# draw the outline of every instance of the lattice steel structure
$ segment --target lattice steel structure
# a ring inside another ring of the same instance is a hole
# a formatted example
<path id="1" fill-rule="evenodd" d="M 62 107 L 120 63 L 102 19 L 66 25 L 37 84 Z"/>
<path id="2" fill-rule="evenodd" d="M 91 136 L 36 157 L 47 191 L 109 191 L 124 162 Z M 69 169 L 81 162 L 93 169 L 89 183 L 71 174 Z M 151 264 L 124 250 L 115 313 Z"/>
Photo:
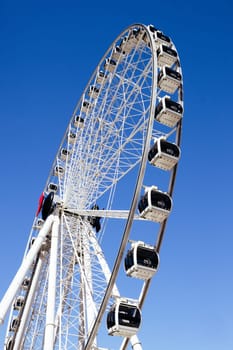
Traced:
<path id="1" fill-rule="evenodd" d="M 170 209 L 166 207 L 166 197 L 172 198 L 179 156 L 177 150 L 180 146 L 183 109 L 183 84 L 179 57 L 173 41 L 152 25 L 134 24 L 125 29 L 112 43 L 97 66 L 76 106 L 54 161 L 41 199 L 42 215 L 38 212 L 34 219 L 22 264 L 0 304 L 0 323 L 4 321 L 7 311 L 11 309 L 5 341 L 5 350 L 49 350 L 53 349 L 66 350 L 96 350 L 113 348 L 126 349 L 130 340 L 133 350 L 142 349 L 137 333 L 142 307 L 154 272 L 148 254 L 159 254 Z M 137 279 L 137 295 L 121 295 L 118 281 L 124 269 L 122 265 L 129 240 L 134 242 L 127 262 L 129 269 L 124 284 L 131 285 Z M 150 228 L 154 243 L 146 244 L 143 237 L 135 244 L 134 233 L 138 230 L 136 225 L 153 221 Z M 143 187 L 147 196 L 137 209 Z M 138 322 L 134 322 L 132 310 L 137 311 Z M 107 331 L 103 326 L 108 313 Z M 122 317 L 123 310 L 127 310 L 128 316 Z M 154 182 L 152 187 L 148 185 L 152 178 Z M 108 333 L 119 337 L 110 337 Z"/>

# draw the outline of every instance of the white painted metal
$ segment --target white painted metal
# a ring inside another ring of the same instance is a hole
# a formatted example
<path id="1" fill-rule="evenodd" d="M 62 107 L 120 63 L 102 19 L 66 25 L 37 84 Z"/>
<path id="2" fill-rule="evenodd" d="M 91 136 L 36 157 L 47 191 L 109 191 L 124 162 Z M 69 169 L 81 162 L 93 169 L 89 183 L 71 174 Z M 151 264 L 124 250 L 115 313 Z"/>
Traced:
<path id="1" fill-rule="evenodd" d="M 91 260 L 90 243 L 88 235 L 84 235 L 86 236 L 82 238 L 84 248 L 83 251 L 83 270 L 85 278 L 84 287 L 84 288 L 86 292 L 84 296 L 85 300 L 86 311 L 87 329 L 91 329 L 92 326 L 97 314 L 96 306 L 95 306 L 92 295 L 93 295 L 93 276 L 91 264 Z"/>
<path id="2" fill-rule="evenodd" d="M 129 210 L 85 210 L 65 209 L 65 212 L 76 215 L 83 216 L 91 216 L 105 218 L 125 219 L 127 219 L 129 215 Z M 134 216 L 134 220 L 145 220 L 138 216 L 140 215 L 135 213 Z"/>
<path id="3" fill-rule="evenodd" d="M 28 318 L 30 314 L 30 311 L 33 300 L 34 295 L 37 288 L 38 281 L 40 274 L 43 262 L 43 256 L 40 255 L 33 277 L 32 283 L 30 289 L 23 312 L 21 319 L 19 328 L 15 339 L 14 348 L 15 350 L 18 349 L 20 350 L 23 349 L 23 343 L 24 335 Z"/>
<path id="4" fill-rule="evenodd" d="M 46 238 L 45 227 L 59 219 L 49 216 L 41 229 L 35 226 L 30 234 L 38 237 L 25 257 L 24 270 L 20 274 L 20 281 L 27 272 L 32 274 L 32 284 L 28 295 L 30 302 L 26 303 L 22 318 L 25 341 L 21 350 L 48 350 L 107 350 L 110 346 L 101 347 L 101 337 L 98 337 L 103 323 L 103 319 L 112 299 L 121 297 L 116 285 L 125 249 L 131 233 L 131 228 L 135 220 L 144 220 L 136 212 L 147 164 L 147 156 L 152 138 L 175 138 L 179 146 L 181 125 L 175 126 L 168 130 L 154 119 L 156 97 L 161 99 L 165 93 L 157 88 L 157 78 L 158 70 L 156 53 L 163 37 L 162 33 L 158 34 L 153 27 L 137 24 L 129 27 L 116 38 L 101 60 L 89 81 L 75 109 L 55 159 L 44 190 L 47 194 L 49 184 L 54 184 L 57 189 L 55 199 L 60 221 L 60 229 L 58 237 L 58 223 L 54 223 L 54 229 L 51 248 L 35 264 L 35 272 L 31 273 L 32 263 L 27 262 L 29 253 L 35 258 L 42 245 L 42 239 Z M 116 218 L 125 220 L 125 228 L 119 233 L 121 240 L 115 252 L 115 261 L 111 270 L 102 245 L 103 235 L 108 222 Z M 115 209 L 114 196 L 120 198 L 122 194 L 121 183 L 131 171 L 134 181 L 127 195 L 129 200 L 123 209 Z M 123 339 L 120 350 L 125 350 L 130 340 L 133 350 L 143 350 L 140 341 L 135 337 Z M 113 68 L 103 72 L 105 60 L 111 57 L 118 45 L 124 52 L 114 56 L 116 63 Z M 149 286 L 148 281 L 141 288 L 138 298 L 140 309 L 143 303 Z M 101 218 L 102 229 L 98 234 L 91 224 L 90 218 Z M 9 306 L 16 294 L 21 282 L 17 282 L 17 286 L 12 287 L 7 298 Z M 158 250 L 160 247 L 167 220 L 161 224 L 156 224 L 159 229 Z M 176 172 L 176 167 L 171 171 L 168 193 L 172 194 Z M 179 103 L 183 103 L 181 82 L 176 98 Z M 0 323 L 7 310 L 0 303 Z M 91 210 L 100 200 L 105 209 Z M 98 94 L 90 94 L 90 85 L 98 88 Z M 172 68 L 180 73 L 179 58 Z M 76 121 L 78 115 L 83 121 L 81 126 Z M 20 343 L 21 335 L 17 330 L 16 339 Z M 53 169 L 65 169 L 61 172 L 54 173 Z M 130 278 L 128 291 L 131 292 Z M 168 45 L 175 49 L 171 41 Z M 64 156 L 64 148 L 69 156 Z M 40 272 L 37 280 L 37 268 Z M 32 286 L 36 286 L 35 294 Z"/>
<path id="5" fill-rule="evenodd" d="M 46 322 L 45 329 L 44 346 L 44 350 L 51 350 L 54 345 L 54 340 L 55 318 L 55 309 L 56 289 L 56 285 L 57 263 L 58 241 L 59 237 L 59 220 L 58 216 L 54 216 L 54 219 L 52 227 L 51 239 L 50 260 L 49 270 L 48 291 L 47 303 Z"/>
<path id="6" fill-rule="evenodd" d="M 133 350 L 142 350 L 141 342 L 139 340 L 137 335 L 135 335 L 131 337 L 130 340 L 131 345 Z"/>
<path id="7" fill-rule="evenodd" d="M 2 300 L 0 304 L 0 323 L 1 325 L 4 321 L 5 316 L 15 297 L 18 290 L 21 285 L 26 274 L 28 270 L 32 264 L 38 253 L 46 236 L 50 231 L 54 218 L 52 215 L 46 221 L 38 236 L 35 241 L 21 265 L 17 273 L 11 283 Z"/>

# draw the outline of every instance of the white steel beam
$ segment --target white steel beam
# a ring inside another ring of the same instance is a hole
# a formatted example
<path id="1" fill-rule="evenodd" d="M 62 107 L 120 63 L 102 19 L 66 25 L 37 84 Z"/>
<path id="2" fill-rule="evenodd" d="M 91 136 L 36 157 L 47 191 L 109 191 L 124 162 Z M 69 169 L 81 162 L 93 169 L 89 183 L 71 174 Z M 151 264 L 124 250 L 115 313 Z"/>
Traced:
<path id="1" fill-rule="evenodd" d="M 2 300 L 0 304 L 0 325 L 3 324 L 6 315 L 12 303 L 19 288 L 22 284 L 24 278 L 28 270 L 31 266 L 38 253 L 47 234 L 50 232 L 51 226 L 54 220 L 54 216 L 50 215 L 45 222 L 33 244 L 30 249 L 28 253 L 24 259 L 19 269 L 11 283 Z"/>
<path id="2" fill-rule="evenodd" d="M 54 333 L 56 325 L 55 322 L 55 309 L 56 289 L 56 285 L 57 263 L 58 241 L 59 237 L 59 220 L 58 216 L 55 216 L 52 228 L 51 240 L 50 261 L 49 270 L 48 291 L 47 302 L 46 323 L 45 327 L 44 346 L 44 350 L 49 350 L 53 349 L 54 343 Z"/>
<path id="3" fill-rule="evenodd" d="M 138 335 L 135 335 L 131 337 L 130 340 L 131 345 L 133 350 L 142 350 L 141 342 L 139 340 L 137 336 Z"/>
<path id="4" fill-rule="evenodd" d="M 83 216 L 98 217 L 112 218 L 121 219 L 127 219 L 129 215 L 129 210 L 78 210 L 65 208 L 64 211 L 66 213 L 73 215 Z M 141 218 L 138 214 L 134 214 L 134 220 L 143 220 L 145 221 L 147 219 Z"/>
<path id="5" fill-rule="evenodd" d="M 43 263 L 43 259 L 41 256 L 38 260 L 36 268 L 32 278 L 32 280 L 30 288 L 23 311 L 22 317 L 21 318 L 20 323 L 15 340 L 13 349 L 16 350 L 22 349 L 22 344 L 25 332 L 27 321 L 30 314 L 31 304 L 32 306 L 33 299 L 38 283 L 38 281 L 41 270 Z"/>

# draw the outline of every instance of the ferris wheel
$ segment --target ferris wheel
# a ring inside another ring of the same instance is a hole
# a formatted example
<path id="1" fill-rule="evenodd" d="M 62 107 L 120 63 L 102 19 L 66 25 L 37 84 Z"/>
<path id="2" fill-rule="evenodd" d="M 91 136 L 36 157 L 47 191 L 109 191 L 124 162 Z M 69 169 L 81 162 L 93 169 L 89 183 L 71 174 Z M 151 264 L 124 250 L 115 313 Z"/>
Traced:
<path id="1" fill-rule="evenodd" d="M 179 56 L 174 44 L 170 38 L 152 25 L 134 24 L 125 29 L 113 42 L 95 69 L 75 108 L 51 169 L 35 216 L 22 263 L 0 304 L 0 324 L 9 313 L 4 350 L 73 350 L 88 350 L 127 349 L 129 342 L 134 350 L 141 350 L 143 346 L 137 334 L 143 318 L 143 306 L 152 279 L 159 267 L 159 254 L 167 221 L 173 205 L 173 191 L 180 154 L 181 133 L 183 112 L 183 82 Z"/>

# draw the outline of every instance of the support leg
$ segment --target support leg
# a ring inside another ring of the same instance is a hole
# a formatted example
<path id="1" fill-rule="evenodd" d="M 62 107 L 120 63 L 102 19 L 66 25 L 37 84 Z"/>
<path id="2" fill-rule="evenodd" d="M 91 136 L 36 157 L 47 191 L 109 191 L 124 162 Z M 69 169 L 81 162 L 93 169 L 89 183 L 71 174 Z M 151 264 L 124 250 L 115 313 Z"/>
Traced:
<path id="1" fill-rule="evenodd" d="M 49 273 L 48 287 L 47 306 L 46 321 L 44 341 L 44 350 L 49 350 L 53 349 L 54 345 L 54 331 L 56 326 L 55 321 L 55 309 L 56 289 L 56 285 L 57 263 L 58 241 L 59 231 L 59 218 L 55 216 L 52 229 L 51 242 L 50 260 Z"/>
<path id="2" fill-rule="evenodd" d="M 138 335 L 135 335 L 130 338 L 131 345 L 133 350 L 142 350 L 141 342 L 139 340 L 137 336 Z"/>
<path id="3" fill-rule="evenodd" d="M 17 273 L 11 283 L 2 300 L 0 304 L 0 325 L 3 324 L 6 315 L 12 303 L 19 288 L 22 284 L 24 278 L 28 270 L 32 264 L 37 255 L 46 236 L 50 231 L 54 218 L 53 214 L 48 217 L 41 229 L 39 234 L 29 251 L 22 263 Z"/>

